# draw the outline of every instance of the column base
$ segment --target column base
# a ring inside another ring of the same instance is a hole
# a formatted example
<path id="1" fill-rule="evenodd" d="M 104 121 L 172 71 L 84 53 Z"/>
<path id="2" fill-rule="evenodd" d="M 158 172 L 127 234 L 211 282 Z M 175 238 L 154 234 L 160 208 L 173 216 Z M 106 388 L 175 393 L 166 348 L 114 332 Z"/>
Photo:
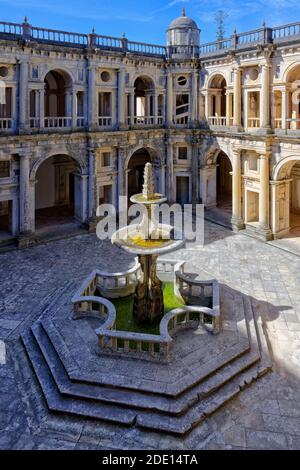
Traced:
<path id="1" fill-rule="evenodd" d="M 256 229 L 255 234 L 256 232 L 257 237 L 265 241 L 269 241 L 273 239 L 273 235 L 271 230 L 270 227 L 266 226 L 258 226 Z"/>
<path id="2" fill-rule="evenodd" d="M 84 225 L 84 229 L 85 227 L 89 233 L 94 233 L 96 230 L 97 225 L 99 221 L 99 218 L 96 217 L 92 217 L 88 219 L 87 220 L 83 225 Z"/>
<path id="3" fill-rule="evenodd" d="M 23 232 L 25 233 L 21 233 L 17 238 L 17 245 L 19 249 L 25 249 L 30 247 L 36 244 L 36 240 L 35 233 L 33 232 Z"/>
<path id="4" fill-rule="evenodd" d="M 238 232 L 243 229 L 244 229 L 245 225 L 243 220 L 242 219 L 238 219 L 234 217 L 231 218 L 231 223 L 232 229 L 234 232 Z"/>
<path id="5" fill-rule="evenodd" d="M 244 130 L 242 126 L 238 125 L 239 126 L 234 125 L 232 126 L 230 126 L 230 130 L 233 132 L 243 132 Z"/>

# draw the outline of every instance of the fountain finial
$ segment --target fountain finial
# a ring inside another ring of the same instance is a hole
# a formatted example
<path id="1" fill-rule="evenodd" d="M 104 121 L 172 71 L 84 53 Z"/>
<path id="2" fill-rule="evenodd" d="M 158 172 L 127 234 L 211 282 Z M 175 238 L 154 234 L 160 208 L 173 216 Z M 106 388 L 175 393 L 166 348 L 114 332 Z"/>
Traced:
<path id="1" fill-rule="evenodd" d="M 150 200 L 154 198 L 155 194 L 154 190 L 153 173 L 152 164 L 148 162 L 145 166 L 144 173 L 143 195 L 145 199 Z"/>

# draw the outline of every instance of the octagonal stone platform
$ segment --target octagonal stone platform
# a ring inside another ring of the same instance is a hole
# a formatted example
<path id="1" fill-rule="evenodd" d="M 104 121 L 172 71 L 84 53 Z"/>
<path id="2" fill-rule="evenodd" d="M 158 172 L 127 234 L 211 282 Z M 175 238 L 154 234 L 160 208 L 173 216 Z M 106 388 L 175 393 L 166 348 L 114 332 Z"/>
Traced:
<path id="1" fill-rule="evenodd" d="M 221 335 L 213 336 L 203 328 L 182 330 L 175 334 L 171 350 L 170 363 L 110 355 L 98 351 L 95 329 L 101 325 L 101 320 L 91 319 L 72 320 L 72 295 L 78 286 L 69 281 L 56 300 L 32 327 L 22 335 L 22 341 L 50 411 L 69 414 L 180 435 L 188 432 L 250 384 L 266 373 L 271 368 L 263 334 L 249 298 L 225 286 L 221 286 L 220 293 L 222 321 Z"/>

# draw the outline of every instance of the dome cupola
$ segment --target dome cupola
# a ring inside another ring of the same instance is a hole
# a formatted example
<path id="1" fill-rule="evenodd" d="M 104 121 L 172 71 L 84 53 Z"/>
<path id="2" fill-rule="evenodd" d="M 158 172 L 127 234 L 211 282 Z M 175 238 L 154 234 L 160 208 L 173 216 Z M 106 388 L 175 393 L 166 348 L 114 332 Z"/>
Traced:
<path id="1" fill-rule="evenodd" d="M 200 42 L 200 30 L 194 20 L 186 16 L 185 12 L 185 8 L 183 6 L 182 11 L 182 15 L 172 21 L 167 31 L 167 46 L 199 46 Z"/>

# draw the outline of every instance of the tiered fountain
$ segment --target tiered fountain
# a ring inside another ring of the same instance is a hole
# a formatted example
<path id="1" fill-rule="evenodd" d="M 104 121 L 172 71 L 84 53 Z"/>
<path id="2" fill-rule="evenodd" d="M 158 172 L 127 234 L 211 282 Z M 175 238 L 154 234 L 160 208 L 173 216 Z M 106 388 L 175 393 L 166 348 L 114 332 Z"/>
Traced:
<path id="1" fill-rule="evenodd" d="M 154 207 L 167 201 L 167 199 L 164 195 L 155 193 L 154 188 L 152 167 L 151 163 L 147 163 L 144 172 L 144 179 L 143 192 L 131 197 L 131 202 L 144 206 L 144 215 L 141 223 L 127 226 L 115 232 L 112 238 L 112 242 L 128 252 L 134 254 L 138 255 L 143 275 L 136 287 L 134 296 L 133 315 L 136 322 L 140 325 L 151 324 L 157 319 L 162 317 L 164 313 L 163 296 L 162 283 L 157 276 L 156 269 L 157 260 L 158 256 L 175 250 L 184 245 L 185 242 L 183 234 L 170 225 L 160 224 L 154 215 Z"/>

